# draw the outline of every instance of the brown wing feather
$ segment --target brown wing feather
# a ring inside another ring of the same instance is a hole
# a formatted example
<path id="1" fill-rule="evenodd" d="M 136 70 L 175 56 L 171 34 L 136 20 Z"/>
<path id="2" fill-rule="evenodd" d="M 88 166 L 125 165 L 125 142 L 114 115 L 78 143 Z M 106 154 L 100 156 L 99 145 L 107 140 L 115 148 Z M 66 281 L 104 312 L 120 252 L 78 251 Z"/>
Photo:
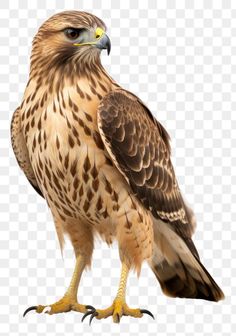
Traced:
<path id="1" fill-rule="evenodd" d="M 30 183 L 33 187 L 40 195 L 40 196 L 44 197 L 39 187 L 33 170 L 29 159 L 29 155 L 21 129 L 20 113 L 20 109 L 18 107 L 14 113 L 12 118 L 11 125 L 11 138 L 13 150 L 16 157 L 18 163 L 20 167 L 23 171 Z"/>
<path id="2" fill-rule="evenodd" d="M 136 96 L 122 89 L 118 89 L 110 93 L 102 100 L 98 109 L 98 124 L 101 136 L 108 151 L 117 167 L 129 183 L 134 193 L 146 208 L 152 212 L 153 216 L 169 223 L 174 231 L 180 235 L 194 254 L 198 255 L 195 247 L 192 242 L 191 238 L 194 228 L 194 223 L 192 214 L 185 204 L 181 195 L 170 158 L 170 151 L 169 138 L 168 134 L 164 128 L 152 115 L 148 109 Z"/>

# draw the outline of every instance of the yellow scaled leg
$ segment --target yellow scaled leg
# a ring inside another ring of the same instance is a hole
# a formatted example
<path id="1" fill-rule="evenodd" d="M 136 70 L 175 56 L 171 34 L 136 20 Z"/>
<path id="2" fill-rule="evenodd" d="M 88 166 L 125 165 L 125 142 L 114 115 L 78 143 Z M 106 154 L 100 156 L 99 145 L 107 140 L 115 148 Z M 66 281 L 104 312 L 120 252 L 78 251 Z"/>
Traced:
<path id="1" fill-rule="evenodd" d="M 77 294 L 78 288 L 82 273 L 84 269 L 85 265 L 84 260 L 81 255 L 76 258 L 76 263 L 72 278 L 69 287 L 63 297 L 58 301 L 53 304 L 49 305 L 41 305 L 29 307 L 24 313 L 23 316 L 25 316 L 29 311 L 34 310 L 38 313 L 47 313 L 51 315 L 54 314 L 71 311 L 71 310 L 79 312 L 84 313 L 88 312 L 88 310 L 95 310 L 92 306 L 80 304 L 77 300 Z"/>
<path id="2" fill-rule="evenodd" d="M 118 323 L 119 323 L 122 316 L 131 316 L 137 318 L 138 318 L 142 317 L 144 313 L 148 314 L 149 315 L 154 318 L 154 317 L 150 311 L 143 309 L 138 309 L 129 308 L 127 304 L 125 299 L 127 279 L 129 271 L 129 270 L 128 266 L 124 263 L 122 263 L 122 267 L 120 280 L 119 287 L 117 294 L 111 306 L 106 309 L 101 309 L 91 310 L 85 313 L 82 319 L 82 322 L 87 316 L 91 315 L 90 318 L 90 325 L 91 323 L 93 318 L 96 317 L 97 319 L 101 319 L 106 318 L 110 316 L 112 316 L 113 320 L 113 322 Z"/>

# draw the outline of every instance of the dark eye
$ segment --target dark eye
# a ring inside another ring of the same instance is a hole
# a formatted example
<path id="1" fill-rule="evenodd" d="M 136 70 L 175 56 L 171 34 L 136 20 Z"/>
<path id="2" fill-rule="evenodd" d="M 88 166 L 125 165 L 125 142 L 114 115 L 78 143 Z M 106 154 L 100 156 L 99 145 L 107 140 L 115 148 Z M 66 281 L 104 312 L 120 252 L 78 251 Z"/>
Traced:
<path id="1" fill-rule="evenodd" d="M 69 40 L 74 40 L 78 38 L 80 34 L 80 31 L 78 29 L 70 28 L 66 28 L 64 32 L 67 38 L 71 39 Z"/>

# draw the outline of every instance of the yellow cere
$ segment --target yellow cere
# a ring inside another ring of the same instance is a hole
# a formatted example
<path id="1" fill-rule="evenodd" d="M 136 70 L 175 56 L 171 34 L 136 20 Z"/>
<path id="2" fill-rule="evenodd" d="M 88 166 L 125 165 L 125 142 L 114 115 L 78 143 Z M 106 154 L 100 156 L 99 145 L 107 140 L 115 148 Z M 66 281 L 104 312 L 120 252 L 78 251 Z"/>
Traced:
<path id="1" fill-rule="evenodd" d="M 95 38 L 97 39 L 101 38 L 104 33 L 105 33 L 103 29 L 98 27 L 95 32 Z"/>
<path id="2" fill-rule="evenodd" d="M 97 39 L 98 40 L 103 36 L 105 32 L 102 28 L 98 27 L 97 29 L 96 27 L 95 35 L 96 41 L 87 42 L 83 43 L 76 43 L 73 45 L 77 46 L 88 45 L 96 44 L 97 43 Z"/>

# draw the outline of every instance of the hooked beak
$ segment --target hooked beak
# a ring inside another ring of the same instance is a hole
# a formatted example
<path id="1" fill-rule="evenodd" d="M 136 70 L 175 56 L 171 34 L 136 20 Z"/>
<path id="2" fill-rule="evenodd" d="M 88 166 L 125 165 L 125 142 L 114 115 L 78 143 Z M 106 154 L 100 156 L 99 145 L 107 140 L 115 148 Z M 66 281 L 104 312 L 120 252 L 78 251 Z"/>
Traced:
<path id="1" fill-rule="evenodd" d="M 104 33 L 103 34 L 96 44 L 94 45 L 99 49 L 106 49 L 107 51 L 108 56 L 110 54 L 111 46 L 110 38 Z"/>
<path id="2" fill-rule="evenodd" d="M 97 28 L 95 32 L 95 37 L 94 35 L 95 40 L 82 42 L 83 43 L 74 43 L 74 46 L 80 46 L 89 45 L 93 45 L 99 49 L 106 49 L 109 56 L 111 48 L 111 43 L 109 38 L 106 34 L 102 28 L 98 27 Z"/>

